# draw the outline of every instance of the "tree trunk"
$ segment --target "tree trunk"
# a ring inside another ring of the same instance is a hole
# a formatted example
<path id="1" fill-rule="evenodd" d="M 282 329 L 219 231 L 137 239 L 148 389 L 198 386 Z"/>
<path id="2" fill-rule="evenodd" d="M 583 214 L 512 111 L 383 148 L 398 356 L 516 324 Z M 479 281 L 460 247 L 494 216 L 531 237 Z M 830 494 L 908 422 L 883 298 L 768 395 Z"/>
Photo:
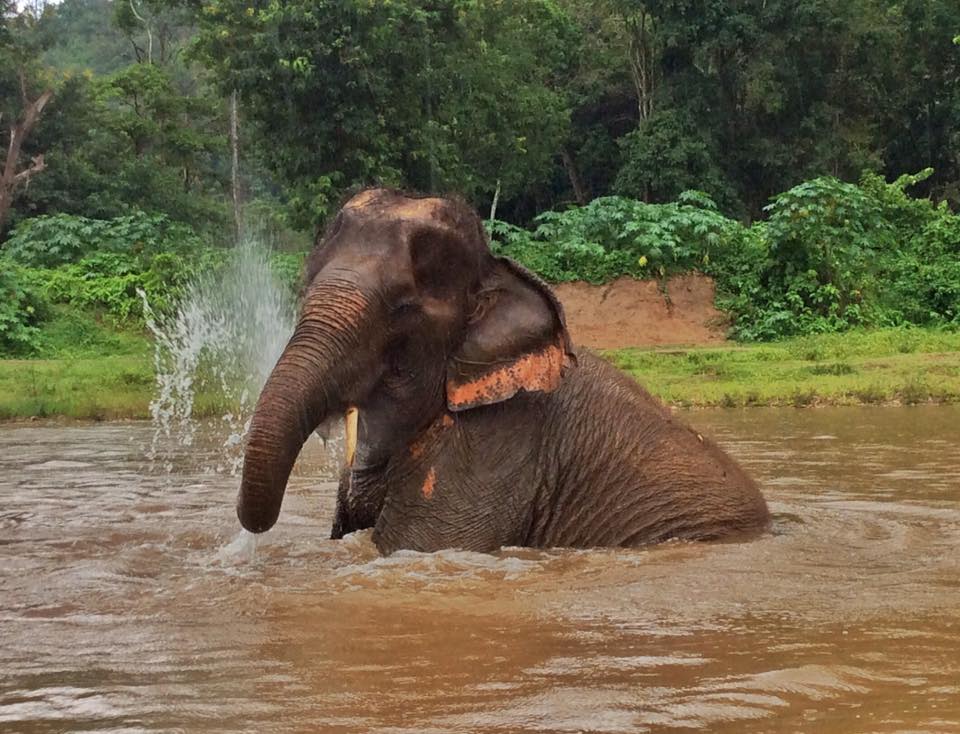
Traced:
<path id="1" fill-rule="evenodd" d="M 136 9 L 134 2 L 134 0 L 129 0 L 129 6 L 134 17 L 144 25 L 148 39 L 147 62 L 151 65 L 153 62 L 153 32 L 149 21 L 142 16 L 140 14 Z"/>
<path id="2" fill-rule="evenodd" d="M 498 204 L 501 191 L 501 182 L 498 178 L 494 195 L 491 206 L 489 217 L 489 221 L 492 223 L 496 218 L 496 212 Z"/>
<path id="3" fill-rule="evenodd" d="M 242 240 L 243 230 L 239 173 L 239 148 L 238 125 L 238 106 L 237 91 L 233 90 L 230 100 L 230 139 L 232 164 L 231 169 L 231 183 L 233 210 L 234 216 L 235 237 L 237 244 Z"/>
<path id="4" fill-rule="evenodd" d="M 583 182 L 578 168 L 572 154 L 568 148 L 564 147 L 561 151 L 562 162 L 571 184 L 574 194 L 576 200 L 579 205 L 585 205 L 590 200 L 590 194 Z"/>
<path id="5" fill-rule="evenodd" d="M 649 119 L 654 109 L 654 94 L 656 86 L 656 42 L 650 27 L 653 21 L 645 10 L 637 16 L 624 18 L 628 36 L 628 51 L 630 70 L 637 97 L 639 118 L 641 122 Z"/>
<path id="6" fill-rule="evenodd" d="M 44 108 L 53 95 L 53 90 L 45 90 L 36 100 L 28 101 L 26 93 L 26 82 L 21 72 L 21 93 L 23 98 L 24 108 L 22 119 L 11 125 L 9 142 L 5 164 L 0 179 L 0 232 L 2 232 L 11 207 L 15 191 L 22 184 L 26 184 L 32 176 L 43 171 L 46 167 L 43 154 L 33 157 L 30 166 L 18 172 L 17 168 L 23 143 L 32 131 Z"/>

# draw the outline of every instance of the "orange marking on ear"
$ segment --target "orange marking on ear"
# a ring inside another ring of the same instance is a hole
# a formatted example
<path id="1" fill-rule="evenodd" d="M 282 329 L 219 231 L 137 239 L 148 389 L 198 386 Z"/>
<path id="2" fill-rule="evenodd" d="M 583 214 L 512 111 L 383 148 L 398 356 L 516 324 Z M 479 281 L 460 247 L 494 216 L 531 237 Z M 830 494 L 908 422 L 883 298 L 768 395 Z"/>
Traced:
<path id="1" fill-rule="evenodd" d="M 436 483 L 436 474 L 434 468 L 431 466 L 421 488 L 422 496 L 426 499 L 431 499 Z"/>
<path id="2" fill-rule="evenodd" d="M 525 355 L 512 363 L 465 384 L 458 385 L 448 381 L 447 390 L 449 407 L 453 409 L 462 409 L 507 400 L 521 390 L 532 392 L 551 392 L 559 387 L 562 369 L 566 361 L 564 351 L 555 343 L 538 352 Z"/>

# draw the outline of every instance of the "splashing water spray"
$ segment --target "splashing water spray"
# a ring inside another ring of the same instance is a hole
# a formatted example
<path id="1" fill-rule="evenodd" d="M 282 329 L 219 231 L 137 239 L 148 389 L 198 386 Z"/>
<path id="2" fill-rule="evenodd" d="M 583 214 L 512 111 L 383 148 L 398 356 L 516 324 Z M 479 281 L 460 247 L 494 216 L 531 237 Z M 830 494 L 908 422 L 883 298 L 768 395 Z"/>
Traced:
<path id="1" fill-rule="evenodd" d="M 242 464 L 242 446 L 256 400 L 293 330 L 296 309 L 293 294 L 278 280 L 269 263 L 267 249 L 257 239 L 246 240 L 230 253 L 228 262 L 217 274 L 203 274 L 189 284 L 178 310 L 166 319 L 156 315 L 141 290 L 146 324 L 155 337 L 154 363 L 158 393 L 150 406 L 155 428 L 149 456 L 154 465 L 171 472 L 174 458 L 185 447 L 193 446 L 199 424 L 194 415 L 198 394 L 222 407 L 222 446 L 212 470 L 236 475 Z"/>

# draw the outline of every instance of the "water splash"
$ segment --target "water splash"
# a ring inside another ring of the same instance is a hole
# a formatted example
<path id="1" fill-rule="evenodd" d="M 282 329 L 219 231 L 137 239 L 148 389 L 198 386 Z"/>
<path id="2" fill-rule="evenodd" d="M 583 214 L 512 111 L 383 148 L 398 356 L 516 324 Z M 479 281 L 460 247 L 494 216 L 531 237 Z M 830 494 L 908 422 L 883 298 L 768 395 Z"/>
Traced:
<path id="1" fill-rule="evenodd" d="M 190 283 L 176 313 L 164 319 L 151 309 L 142 291 L 146 324 L 155 337 L 154 363 L 158 392 L 150 407 L 156 429 L 149 454 L 151 461 L 170 471 L 174 455 L 193 444 L 199 424 L 196 417 L 198 397 L 204 401 L 203 413 L 222 412 L 223 451 L 212 469 L 236 474 L 242 461 L 242 444 L 257 397 L 293 330 L 295 314 L 294 296 L 273 273 L 265 247 L 255 240 L 248 240 L 231 252 L 227 264 L 215 274 L 204 274 Z"/>
<path id="2" fill-rule="evenodd" d="M 252 563 L 256 557 L 260 536 L 241 529 L 235 538 L 217 552 L 216 559 L 223 565 L 243 565 Z"/>

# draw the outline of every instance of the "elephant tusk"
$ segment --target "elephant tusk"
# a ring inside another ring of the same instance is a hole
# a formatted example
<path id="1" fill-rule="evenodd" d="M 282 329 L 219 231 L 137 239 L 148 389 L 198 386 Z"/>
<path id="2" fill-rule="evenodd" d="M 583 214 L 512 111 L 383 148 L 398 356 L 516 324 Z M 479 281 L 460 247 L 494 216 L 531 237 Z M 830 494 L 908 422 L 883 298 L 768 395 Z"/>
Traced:
<path id="1" fill-rule="evenodd" d="M 345 418 L 345 427 L 346 431 L 345 448 L 346 465 L 349 467 L 353 465 L 354 457 L 356 452 L 358 435 L 358 409 L 355 407 L 351 407 L 346 411 Z"/>

